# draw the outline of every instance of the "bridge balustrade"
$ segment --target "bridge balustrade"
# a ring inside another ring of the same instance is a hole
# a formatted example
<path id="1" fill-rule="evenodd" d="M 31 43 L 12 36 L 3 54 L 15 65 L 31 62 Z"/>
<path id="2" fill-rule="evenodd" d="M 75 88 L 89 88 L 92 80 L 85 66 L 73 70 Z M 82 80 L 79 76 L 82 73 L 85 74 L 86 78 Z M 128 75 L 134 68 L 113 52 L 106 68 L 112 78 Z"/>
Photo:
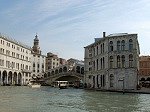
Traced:
<path id="1" fill-rule="evenodd" d="M 66 74 L 73 72 L 71 73 L 79 74 L 77 75 L 82 76 L 84 73 L 84 68 L 82 64 L 82 66 L 78 64 L 77 64 L 73 66 L 67 65 L 64 66 L 64 65 L 60 67 L 52 69 L 49 71 L 48 70 L 46 74 L 48 75 L 44 75 L 45 78 L 52 77 L 56 77 L 61 75 L 62 76 L 64 74 L 68 75 Z"/>

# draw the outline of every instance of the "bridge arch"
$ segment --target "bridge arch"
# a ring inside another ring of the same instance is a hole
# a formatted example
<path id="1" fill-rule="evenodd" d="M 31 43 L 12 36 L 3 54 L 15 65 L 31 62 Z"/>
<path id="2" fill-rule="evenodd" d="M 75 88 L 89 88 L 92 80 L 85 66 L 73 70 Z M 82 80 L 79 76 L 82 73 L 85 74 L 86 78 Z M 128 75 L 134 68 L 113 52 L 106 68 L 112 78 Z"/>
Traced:
<path id="1" fill-rule="evenodd" d="M 84 67 L 81 67 L 81 74 L 84 74 Z"/>
<path id="2" fill-rule="evenodd" d="M 65 65 L 63 68 L 63 72 L 67 72 L 67 67 Z"/>
<path id="3" fill-rule="evenodd" d="M 48 72 L 48 78 L 51 74 L 51 72 Z M 46 75 L 47 77 L 47 74 Z"/>
<path id="4" fill-rule="evenodd" d="M 46 72 L 44 75 L 44 78 L 48 77 L 47 76 Z M 48 71 L 48 73 L 49 73 L 49 72 Z"/>
<path id="5" fill-rule="evenodd" d="M 80 73 L 80 66 L 77 66 L 76 68 L 76 72 L 79 73 Z"/>
<path id="6" fill-rule="evenodd" d="M 60 68 L 59 71 L 59 73 L 62 73 L 62 68 Z"/>
<path id="7" fill-rule="evenodd" d="M 54 75 L 54 71 L 52 71 L 51 74 Z"/>
<path id="8" fill-rule="evenodd" d="M 74 82 L 79 81 L 77 82 L 82 81 L 83 81 L 83 74 L 78 73 L 74 72 L 70 72 L 72 71 L 68 72 L 63 72 L 59 74 L 52 75 L 49 77 L 45 78 L 45 80 L 47 84 L 51 84 L 55 81 L 65 81 Z"/>
<path id="9" fill-rule="evenodd" d="M 55 72 L 55 74 L 58 74 L 58 69 L 56 69 Z"/>

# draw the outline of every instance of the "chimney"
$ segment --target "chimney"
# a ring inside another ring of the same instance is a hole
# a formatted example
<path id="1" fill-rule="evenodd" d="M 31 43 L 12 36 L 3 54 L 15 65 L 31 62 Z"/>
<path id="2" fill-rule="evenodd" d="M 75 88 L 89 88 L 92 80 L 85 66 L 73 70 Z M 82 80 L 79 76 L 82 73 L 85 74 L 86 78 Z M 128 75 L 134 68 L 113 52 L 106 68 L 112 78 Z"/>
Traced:
<path id="1" fill-rule="evenodd" d="M 103 37 L 105 37 L 106 36 L 106 32 L 103 32 Z"/>

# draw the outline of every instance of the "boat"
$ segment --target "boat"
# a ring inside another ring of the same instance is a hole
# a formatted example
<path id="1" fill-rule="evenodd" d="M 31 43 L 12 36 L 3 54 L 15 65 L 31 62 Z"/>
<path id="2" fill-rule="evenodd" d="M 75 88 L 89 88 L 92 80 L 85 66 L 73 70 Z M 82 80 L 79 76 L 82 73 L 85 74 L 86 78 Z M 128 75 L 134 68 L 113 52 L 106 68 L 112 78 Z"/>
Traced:
<path id="1" fill-rule="evenodd" d="M 68 81 L 56 81 L 53 83 L 53 87 L 59 87 L 61 89 L 67 89 L 69 85 Z"/>
<path id="2" fill-rule="evenodd" d="M 44 83 L 44 81 L 42 79 L 36 76 L 37 77 L 32 77 L 32 80 L 31 78 L 28 84 L 29 87 L 34 88 L 40 88 L 42 86 L 40 85 Z"/>
<path id="3" fill-rule="evenodd" d="M 40 88 L 41 86 L 42 85 L 38 82 L 34 80 L 31 80 L 28 85 L 29 87 L 34 88 Z"/>

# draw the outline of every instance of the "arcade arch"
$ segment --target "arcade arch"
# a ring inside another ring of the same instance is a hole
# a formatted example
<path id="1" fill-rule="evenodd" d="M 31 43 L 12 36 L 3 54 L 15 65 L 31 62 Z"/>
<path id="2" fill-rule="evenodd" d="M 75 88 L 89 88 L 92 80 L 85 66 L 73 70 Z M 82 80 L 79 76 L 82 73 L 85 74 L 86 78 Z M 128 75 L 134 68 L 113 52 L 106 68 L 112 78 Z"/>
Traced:
<path id="1" fill-rule="evenodd" d="M 22 83 L 22 79 L 21 81 L 22 77 L 22 76 L 20 72 L 18 74 L 18 85 L 21 85 Z"/>
<path id="2" fill-rule="evenodd" d="M 9 71 L 8 76 L 8 84 L 12 85 L 10 84 L 12 84 L 12 73 L 13 72 Z"/>
<path id="3" fill-rule="evenodd" d="M 2 81 L 3 85 L 6 85 L 7 83 L 7 71 L 4 70 L 2 74 Z"/>

